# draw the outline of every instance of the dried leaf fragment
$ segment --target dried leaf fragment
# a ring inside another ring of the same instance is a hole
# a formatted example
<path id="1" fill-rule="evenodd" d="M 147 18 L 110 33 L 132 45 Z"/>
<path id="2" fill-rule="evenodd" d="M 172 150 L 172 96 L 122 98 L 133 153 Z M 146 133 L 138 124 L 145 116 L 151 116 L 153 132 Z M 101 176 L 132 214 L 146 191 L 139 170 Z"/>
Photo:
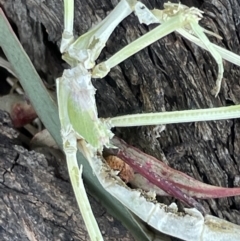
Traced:
<path id="1" fill-rule="evenodd" d="M 115 170 L 119 171 L 118 175 L 124 182 L 129 183 L 134 177 L 134 172 L 132 168 L 122 160 L 116 156 L 110 155 L 111 156 L 107 156 L 105 159 L 110 167 L 114 170 Z"/>

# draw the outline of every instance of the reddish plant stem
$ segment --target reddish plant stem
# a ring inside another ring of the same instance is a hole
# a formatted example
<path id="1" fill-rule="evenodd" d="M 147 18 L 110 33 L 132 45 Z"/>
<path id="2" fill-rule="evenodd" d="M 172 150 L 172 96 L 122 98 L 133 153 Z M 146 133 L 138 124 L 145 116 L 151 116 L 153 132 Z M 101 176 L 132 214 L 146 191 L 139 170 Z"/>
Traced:
<path id="1" fill-rule="evenodd" d="M 123 152 L 122 150 L 118 150 L 117 155 L 120 158 L 124 161 L 136 171 L 149 180 L 149 181 L 163 190 L 171 196 L 172 196 L 188 205 L 192 207 L 194 207 L 203 213 L 205 213 L 205 210 L 203 206 L 193 198 L 189 196 L 184 193 L 175 185 L 171 181 L 164 178 L 159 175 L 151 170 L 151 165 L 150 163 L 146 163 L 146 165 L 140 166 L 137 164 L 135 160 L 131 158 L 131 156 L 127 153 Z"/>
<path id="2" fill-rule="evenodd" d="M 132 146 L 129 145 L 122 140 L 118 138 L 114 137 L 111 142 L 115 146 L 119 148 L 113 150 L 116 156 L 117 156 L 123 160 L 137 172 L 146 178 L 150 182 L 158 187 L 163 190 L 170 195 L 182 201 L 187 204 L 197 208 L 202 211 L 205 209 L 192 197 L 202 198 L 203 199 L 224 197 L 240 195 L 240 188 L 232 188 L 218 187 L 202 183 L 187 175 L 179 171 L 173 169 L 168 166 L 164 163 Z"/>

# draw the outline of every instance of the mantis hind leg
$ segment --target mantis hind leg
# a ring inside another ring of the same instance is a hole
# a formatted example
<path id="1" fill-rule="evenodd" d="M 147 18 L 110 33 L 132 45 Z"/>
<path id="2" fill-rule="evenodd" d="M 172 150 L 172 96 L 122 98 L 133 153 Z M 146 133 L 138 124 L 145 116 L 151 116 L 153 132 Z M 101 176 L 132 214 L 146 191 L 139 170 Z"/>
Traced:
<path id="1" fill-rule="evenodd" d="M 68 48 L 74 41 L 73 30 L 74 12 L 74 0 L 64 0 L 64 30 L 62 35 L 62 39 L 61 43 L 60 48 L 61 53 L 65 52 Z"/>
<path id="2" fill-rule="evenodd" d="M 196 23 L 194 22 L 190 22 L 189 24 L 196 35 L 202 42 L 205 46 L 206 48 L 211 54 L 217 63 L 218 67 L 218 74 L 216 82 L 216 85 L 212 92 L 214 93 L 215 97 L 217 96 L 220 90 L 224 71 L 223 63 L 221 55 L 218 52 L 213 45 L 209 40 L 205 34 L 203 28 Z"/>

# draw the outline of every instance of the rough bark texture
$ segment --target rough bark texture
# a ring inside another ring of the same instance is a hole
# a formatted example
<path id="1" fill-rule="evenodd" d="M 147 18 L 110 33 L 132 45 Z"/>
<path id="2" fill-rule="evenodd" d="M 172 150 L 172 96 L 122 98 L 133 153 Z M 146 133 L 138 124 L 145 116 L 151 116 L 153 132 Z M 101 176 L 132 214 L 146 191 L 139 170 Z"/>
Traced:
<path id="1" fill-rule="evenodd" d="M 107 77 L 101 80 L 92 80 L 97 90 L 96 96 L 100 117 L 106 117 L 132 113 L 180 110 L 216 107 L 240 103 L 240 75 L 239 68 L 225 61 L 224 65 L 225 69 L 223 82 L 219 96 L 215 98 L 211 93 L 217 76 L 217 66 L 210 54 L 184 39 L 177 34 L 173 33 L 148 47 L 122 63 L 111 71 Z M 147 153 L 165 161 L 171 166 L 188 174 L 203 182 L 215 185 L 232 187 L 240 185 L 240 121 L 236 120 L 168 125 L 158 138 L 155 127 L 144 127 L 117 129 L 116 134 L 120 136 L 130 144 L 137 146 Z M 21 42 L 37 69 L 49 83 L 54 83 L 54 79 L 61 75 L 64 65 L 60 58 L 58 47 L 63 27 L 63 9 L 62 2 L 51 0 L 44 1 L 34 0 L 0 0 L 0 2 L 9 18 L 15 26 Z M 240 10 L 240 0 L 207 0 L 197 1 L 186 0 L 181 3 L 191 6 L 196 6 L 205 12 L 201 25 L 206 28 L 217 33 L 223 37 L 222 41 L 210 37 L 211 41 L 236 53 L 240 54 L 239 42 L 240 36 L 239 14 Z M 100 19 L 104 18 L 109 11 L 113 9 L 117 1 L 97 0 L 82 1 L 77 0 L 75 8 L 75 35 L 81 35 Z M 110 38 L 98 61 L 106 59 L 127 44 L 155 26 L 147 27 L 139 23 L 135 16 L 131 15 L 119 25 Z M 235 223 L 240 224 L 240 197 L 202 201 L 208 212 Z M 151 0 L 143 2 L 150 8 L 162 8 L 164 0 L 155 1 Z"/>
<path id="2" fill-rule="evenodd" d="M 1 241 L 23 241 L 28 240 L 35 241 L 39 240 L 43 241 L 52 240 L 74 240 L 85 241 L 89 239 L 84 223 L 78 209 L 71 186 L 68 179 L 67 168 L 65 164 L 58 159 L 47 158 L 43 155 L 32 151 L 28 151 L 16 143 L 16 138 L 18 134 L 11 126 L 10 119 L 6 113 L 0 111 L 0 203 L 0 236 Z M 89 197 L 95 216 L 103 234 L 105 240 L 117 240 L 132 241 L 134 240 L 126 229 L 117 221 L 112 218 L 93 198 Z"/>

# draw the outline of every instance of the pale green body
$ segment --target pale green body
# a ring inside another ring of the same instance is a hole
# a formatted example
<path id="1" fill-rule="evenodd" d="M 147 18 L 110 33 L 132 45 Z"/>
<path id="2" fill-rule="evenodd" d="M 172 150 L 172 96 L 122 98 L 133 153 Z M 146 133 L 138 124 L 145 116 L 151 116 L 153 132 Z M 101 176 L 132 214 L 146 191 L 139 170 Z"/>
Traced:
<path id="1" fill-rule="evenodd" d="M 165 5 L 165 9 L 161 11 L 155 10 L 151 11 L 145 7 L 142 3 L 132 0 L 122 0 L 112 12 L 104 20 L 74 42 L 73 33 L 73 0 L 65 0 L 65 27 L 60 51 L 64 52 L 64 59 L 70 64 L 72 68 L 64 71 L 63 76 L 57 80 L 57 89 L 60 121 L 62 128 L 62 132 L 63 144 L 67 159 L 69 173 L 78 204 L 88 229 L 91 240 L 103 240 L 91 210 L 84 188 L 81 176 L 81 166 L 79 170 L 76 155 L 78 146 L 90 163 L 101 184 L 123 203 L 145 221 L 150 223 L 154 227 L 156 221 L 152 222 L 144 212 L 139 213 L 135 206 L 144 203 L 145 207 L 151 211 L 151 203 L 138 200 L 140 193 L 130 191 L 112 177 L 112 180 L 106 179 L 110 172 L 97 156 L 97 151 L 100 155 L 104 146 L 109 147 L 109 142 L 113 135 L 110 129 L 115 126 L 157 125 L 162 124 L 197 121 L 216 120 L 230 118 L 236 118 L 240 116 L 240 106 L 236 106 L 210 109 L 204 110 L 191 110 L 171 112 L 142 114 L 123 116 L 113 118 L 105 120 L 99 120 L 95 100 L 95 90 L 91 82 L 91 77 L 103 77 L 115 66 L 130 56 L 144 48 L 155 41 L 176 30 L 184 36 L 210 52 L 218 64 L 218 73 L 216 89 L 214 94 L 217 95 L 220 89 L 223 72 L 222 58 L 228 59 L 236 64 L 240 65 L 240 57 L 211 43 L 206 36 L 204 32 L 210 32 L 197 25 L 202 16 L 202 12 L 195 8 L 189 8 L 183 5 L 169 3 Z M 106 61 L 95 66 L 95 62 L 104 47 L 107 40 L 112 32 L 119 23 L 134 10 L 141 23 L 142 22 L 148 24 L 161 22 L 162 24 L 130 44 L 117 53 Z M 132 201 L 136 199 L 135 203 L 126 203 L 122 194 L 127 193 L 125 199 L 130 198 Z M 189 226 L 189 219 L 183 220 L 178 222 L 181 230 L 181 222 Z M 198 223 L 200 213 L 195 213 L 196 217 L 196 225 L 200 224 Z M 188 240 L 192 239 L 179 234 L 179 237 Z M 122 192 L 121 196 L 116 190 L 116 186 Z M 194 240 L 202 240 L 194 234 Z M 201 225 L 204 225 L 204 220 L 201 216 Z M 196 226 L 201 235 L 201 227 Z M 191 35 L 189 31 L 193 32 L 195 36 Z M 215 239 L 208 239 L 211 241 Z"/>

